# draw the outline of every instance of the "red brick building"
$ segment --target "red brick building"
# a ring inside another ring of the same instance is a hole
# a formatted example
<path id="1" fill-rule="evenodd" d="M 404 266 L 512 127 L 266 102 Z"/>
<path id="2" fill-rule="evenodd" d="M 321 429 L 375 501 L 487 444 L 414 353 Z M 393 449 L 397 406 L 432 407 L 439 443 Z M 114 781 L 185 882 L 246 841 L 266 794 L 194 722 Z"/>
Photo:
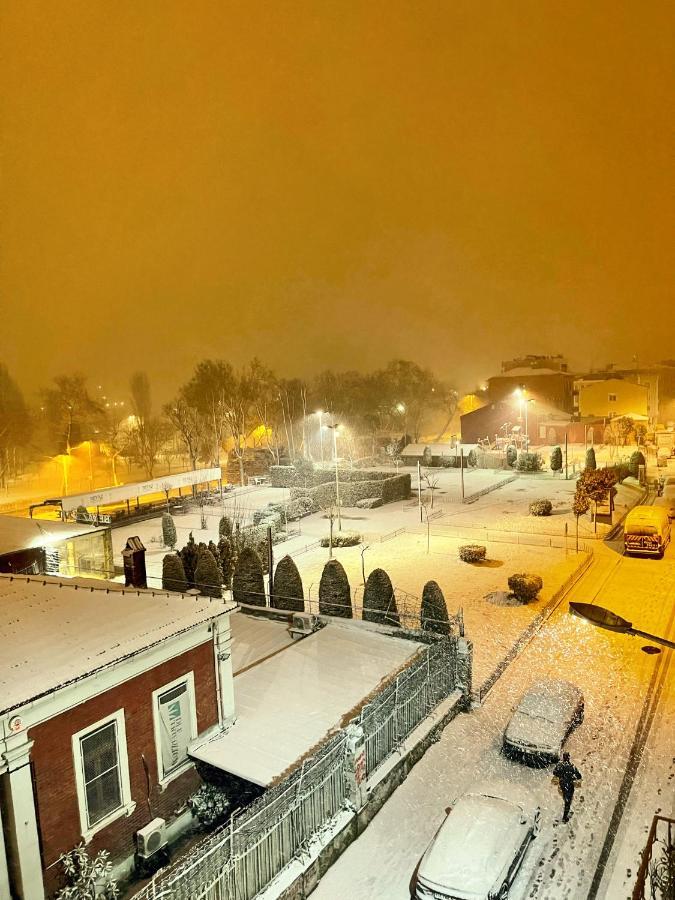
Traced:
<path id="1" fill-rule="evenodd" d="M 0 576 L 0 620 L 4 641 L 3 664 L 0 676 L 0 810 L 5 840 L 0 846 L 0 897 L 40 900 L 60 887 L 59 856 L 84 840 L 93 855 L 100 849 L 108 849 L 118 875 L 132 868 L 138 831 L 157 819 L 162 841 L 170 842 L 193 821 L 185 801 L 201 784 L 187 751 L 192 742 L 221 730 L 234 720 L 230 619 L 233 603 L 148 591 L 130 591 L 54 579 Z"/>

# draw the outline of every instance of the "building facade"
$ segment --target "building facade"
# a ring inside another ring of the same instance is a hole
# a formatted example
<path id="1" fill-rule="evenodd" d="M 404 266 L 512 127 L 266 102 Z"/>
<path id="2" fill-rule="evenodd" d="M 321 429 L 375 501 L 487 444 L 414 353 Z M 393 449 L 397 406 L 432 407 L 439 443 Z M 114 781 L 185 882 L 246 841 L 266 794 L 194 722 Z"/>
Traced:
<path id="1" fill-rule="evenodd" d="M 576 379 L 574 386 L 574 413 L 582 418 L 592 416 L 610 419 L 617 417 L 638 417 L 646 419 L 650 416 L 649 385 L 622 378 L 585 378 Z"/>
<path id="2" fill-rule="evenodd" d="M 171 841 L 193 821 L 186 801 L 201 784 L 188 751 L 191 744 L 221 730 L 234 720 L 229 614 L 235 604 L 164 593 L 97 588 L 55 580 L 1 576 L 0 581 L 0 617 L 11 648 L 2 674 L 0 710 L 0 806 L 5 842 L 0 848 L 0 897 L 41 900 L 63 885 L 59 857 L 83 841 L 92 856 L 102 849 L 108 850 L 117 875 L 125 875 L 134 867 L 138 831 L 159 818 L 162 843 Z"/>

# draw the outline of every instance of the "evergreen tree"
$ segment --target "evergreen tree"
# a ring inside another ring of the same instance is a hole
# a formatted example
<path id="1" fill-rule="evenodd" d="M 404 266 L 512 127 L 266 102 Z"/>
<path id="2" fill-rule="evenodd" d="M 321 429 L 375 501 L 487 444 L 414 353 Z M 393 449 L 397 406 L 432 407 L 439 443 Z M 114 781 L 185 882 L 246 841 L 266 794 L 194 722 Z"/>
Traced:
<path id="1" fill-rule="evenodd" d="M 195 587 L 195 571 L 198 560 L 198 549 L 192 533 L 190 531 L 188 542 L 179 553 L 182 561 L 186 578 L 190 588 Z"/>
<path id="2" fill-rule="evenodd" d="M 195 587 L 199 589 L 200 593 L 205 596 L 219 598 L 222 596 L 221 581 L 221 577 L 217 561 L 211 552 L 206 548 L 200 552 L 195 571 Z"/>
<path id="3" fill-rule="evenodd" d="M 449 618 L 445 599 L 441 589 L 437 582 L 431 580 L 424 585 L 422 597 L 421 612 L 421 629 L 443 635 L 450 635 Z"/>
<path id="4" fill-rule="evenodd" d="M 645 465 L 645 458 L 641 451 L 636 451 L 631 454 L 628 465 L 628 469 L 631 476 L 635 478 L 639 478 L 639 467 Z"/>
<path id="5" fill-rule="evenodd" d="M 477 455 L 475 449 L 472 448 L 469 452 L 467 458 L 467 463 L 469 467 L 477 467 Z"/>
<path id="6" fill-rule="evenodd" d="M 236 603 L 242 603 L 257 606 L 266 606 L 266 599 L 262 566 L 260 558 L 254 549 L 250 547 L 244 547 L 237 559 L 234 570 L 232 582 L 233 598 Z"/>
<path id="7" fill-rule="evenodd" d="M 180 555 L 176 553 L 173 553 L 164 555 L 162 569 L 162 587 L 164 590 L 173 591 L 184 593 L 188 590 L 188 584 Z"/>
<path id="8" fill-rule="evenodd" d="M 386 625 L 400 626 L 400 619 L 397 608 L 393 585 L 385 570 L 377 568 L 369 574 L 366 584 L 363 599 L 363 620 Z"/>
<path id="9" fill-rule="evenodd" d="M 166 511 L 162 516 L 162 532 L 164 545 L 169 547 L 174 550 L 177 540 L 177 536 L 175 524 L 172 516 Z"/>
<path id="10" fill-rule="evenodd" d="M 232 583 L 232 578 L 235 562 L 235 556 L 234 549 L 231 538 L 225 537 L 221 537 L 217 546 L 218 557 L 224 586 L 230 590 Z"/>
<path id="11" fill-rule="evenodd" d="M 353 618 L 350 587 L 346 573 L 339 560 L 331 559 L 325 564 L 320 581 L 319 590 L 319 611 L 322 615 L 346 618 Z"/>
<path id="12" fill-rule="evenodd" d="M 228 516 L 224 515 L 220 518 L 219 525 L 219 537 L 221 538 L 225 537 L 232 538 L 233 531 L 232 522 Z"/>
<path id="13" fill-rule="evenodd" d="M 562 470 L 563 466 L 563 457 L 562 450 L 560 446 L 555 446 L 552 451 L 550 462 L 550 467 L 553 472 L 557 472 Z"/>
<path id="14" fill-rule="evenodd" d="M 278 609 L 299 612 L 304 612 L 304 594 L 302 581 L 296 565 L 290 556 L 286 555 L 277 563 L 273 581 L 273 606 Z"/>
<path id="15" fill-rule="evenodd" d="M 593 447 L 589 447 L 586 452 L 585 463 L 585 469 L 592 470 L 596 470 L 597 468 L 596 457 L 595 452 Z"/>
<path id="16" fill-rule="evenodd" d="M 518 455 L 516 447 L 512 445 L 509 445 L 506 450 L 506 461 L 508 466 L 513 466 L 517 459 Z"/>

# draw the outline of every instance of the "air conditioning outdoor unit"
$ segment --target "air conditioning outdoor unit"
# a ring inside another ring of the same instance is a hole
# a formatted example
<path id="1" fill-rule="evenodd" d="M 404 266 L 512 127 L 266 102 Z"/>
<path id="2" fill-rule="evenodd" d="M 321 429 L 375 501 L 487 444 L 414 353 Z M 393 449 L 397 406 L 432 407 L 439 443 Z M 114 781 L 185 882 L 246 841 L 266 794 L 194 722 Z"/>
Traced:
<path id="1" fill-rule="evenodd" d="M 167 842 L 166 837 L 166 821 L 162 818 L 156 818 L 136 832 L 137 848 L 138 856 L 144 859 L 148 859 L 165 846 Z"/>
<path id="2" fill-rule="evenodd" d="M 289 628 L 292 638 L 307 636 L 318 630 L 320 624 L 318 616 L 309 614 L 294 614 L 292 618 L 292 622 Z"/>

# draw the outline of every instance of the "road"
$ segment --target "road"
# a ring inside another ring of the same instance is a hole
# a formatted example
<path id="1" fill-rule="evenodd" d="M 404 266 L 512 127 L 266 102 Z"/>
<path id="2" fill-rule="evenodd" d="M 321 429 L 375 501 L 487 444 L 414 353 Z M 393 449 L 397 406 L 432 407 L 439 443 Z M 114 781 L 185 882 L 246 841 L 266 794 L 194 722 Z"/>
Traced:
<path id="1" fill-rule="evenodd" d="M 671 651 L 650 655 L 643 652 L 644 641 L 599 630 L 568 614 L 569 600 L 596 602 L 633 621 L 636 626 L 656 634 L 672 634 L 675 593 L 675 543 L 670 546 L 663 561 L 621 557 L 619 542 L 598 546 L 592 566 L 520 656 L 509 667 L 480 708 L 453 721 L 363 833 L 325 875 L 312 897 L 320 900 L 383 898 L 387 900 L 409 900 L 411 874 L 453 800 L 476 784 L 496 779 L 515 788 L 526 787 L 542 808 L 543 826 L 510 893 L 511 900 L 574 900 L 584 897 L 612 900 L 629 895 L 614 872 L 618 850 L 615 832 L 623 839 L 628 828 L 636 845 L 647 830 L 658 798 L 667 815 L 673 804 L 671 783 L 666 783 L 669 734 L 659 724 L 672 718 L 673 690 L 660 691 L 667 680 Z M 535 770 L 507 760 L 501 753 L 501 737 L 513 706 L 530 683 L 538 677 L 567 678 L 580 686 L 586 697 L 586 718 L 567 745 L 584 778 L 575 798 L 574 814 L 568 826 L 559 822 L 562 800 L 548 770 Z M 636 773 L 650 802 L 641 805 L 630 791 Z M 469 636 L 478 644 L 479 634 Z"/>

